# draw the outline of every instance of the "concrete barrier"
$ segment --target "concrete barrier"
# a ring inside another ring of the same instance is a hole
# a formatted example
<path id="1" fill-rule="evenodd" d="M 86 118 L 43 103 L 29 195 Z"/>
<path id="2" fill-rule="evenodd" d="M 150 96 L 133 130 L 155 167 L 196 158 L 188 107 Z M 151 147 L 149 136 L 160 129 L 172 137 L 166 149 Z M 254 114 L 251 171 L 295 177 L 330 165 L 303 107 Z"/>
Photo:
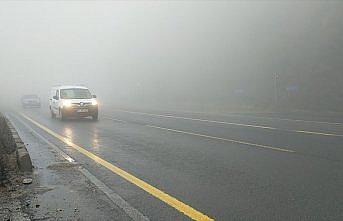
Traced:
<path id="1" fill-rule="evenodd" d="M 5 116 L 0 113 L 0 169 L 2 173 L 7 172 L 7 173 L 16 172 L 32 172 L 32 164 L 31 159 L 27 150 L 19 135 L 16 130 L 11 123 Z"/>

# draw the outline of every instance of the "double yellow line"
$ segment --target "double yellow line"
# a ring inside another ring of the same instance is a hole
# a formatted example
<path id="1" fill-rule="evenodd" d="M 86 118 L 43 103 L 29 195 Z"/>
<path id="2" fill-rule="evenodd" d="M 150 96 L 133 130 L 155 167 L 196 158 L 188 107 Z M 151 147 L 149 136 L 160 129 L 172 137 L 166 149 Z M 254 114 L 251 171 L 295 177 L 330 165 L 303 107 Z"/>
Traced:
<path id="1" fill-rule="evenodd" d="M 76 150 L 93 160 L 97 163 L 103 166 L 111 171 L 116 174 L 150 194 L 164 202 L 194 220 L 202 221 L 206 221 L 215 220 L 196 210 L 190 206 L 180 201 L 174 197 L 162 191 L 140 179 L 118 167 L 114 165 L 94 154 L 88 151 L 82 147 L 78 145 L 73 143 L 67 138 L 58 134 L 46 127 L 40 124 L 26 115 L 22 114 L 20 115 L 32 123 L 52 136 L 65 143 Z"/>

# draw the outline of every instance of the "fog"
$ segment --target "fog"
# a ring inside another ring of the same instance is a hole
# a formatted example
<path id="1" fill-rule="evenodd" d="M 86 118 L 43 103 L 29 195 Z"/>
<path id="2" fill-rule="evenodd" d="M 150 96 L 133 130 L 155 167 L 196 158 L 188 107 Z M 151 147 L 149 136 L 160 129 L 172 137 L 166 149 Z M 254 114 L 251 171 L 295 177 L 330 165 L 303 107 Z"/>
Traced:
<path id="1" fill-rule="evenodd" d="M 18 104 L 22 94 L 37 94 L 46 102 L 51 86 L 61 84 L 85 84 L 96 94 L 103 105 L 150 108 L 169 108 L 187 110 L 220 109 L 250 106 L 268 106 L 272 104 L 275 88 L 273 74 L 277 72 L 280 76 L 280 97 L 284 97 L 294 90 L 302 100 L 293 101 L 287 97 L 287 105 L 299 105 L 306 100 L 313 100 L 313 106 L 321 106 L 316 100 L 317 91 L 327 91 L 318 87 L 334 88 L 334 94 L 343 95 L 341 87 L 343 63 L 343 3 L 339 2 L 289 1 L 279 2 L 247 1 L 242 2 L 224 1 L 70 1 L 0 1 L 0 102 L 2 106 Z M 336 100 L 332 98 L 331 103 L 335 106 Z"/>

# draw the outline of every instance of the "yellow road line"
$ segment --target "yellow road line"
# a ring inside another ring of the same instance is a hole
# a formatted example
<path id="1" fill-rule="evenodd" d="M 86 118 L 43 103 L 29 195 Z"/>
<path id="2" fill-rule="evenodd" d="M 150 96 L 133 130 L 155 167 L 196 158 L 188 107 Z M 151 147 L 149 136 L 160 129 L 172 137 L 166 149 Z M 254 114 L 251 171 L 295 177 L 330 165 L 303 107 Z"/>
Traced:
<path id="1" fill-rule="evenodd" d="M 183 117 L 171 115 L 155 114 L 143 112 L 130 111 L 126 110 L 118 109 L 116 110 L 127 113 L 144 115 L 151 116 L 169 118 L 179 119 L 195 121 L 204 122 L 214 123 L 227 125 L 231 125 L 238 126 L 255 128 L 271 130 L 275 130 L 288 132 L 299 133 L 317 135 L 326 136 L 339 137 L 343 137 L 343 135 L 332 133 L 328 133 L 312 131 L 300 130 L 293 130 L 283 129 L 261 125 L 245 124 L 220 121 L 211 120 L 196 118 Z M 305 122 L 326 123 L 324 122 L 308 121 L 303 121 Z M 304 120 L 294 120 L 297 121 L 302 121 Z M 273 118 L 276 119 L 280 119 L 278 118 Z"/>
<path id="2" fill-rule="evenodd" d="M 241 144 L 251 146 L 278 151 L 286 152 L 291 153 L 296 153 L 294 152 L 296 151 L 283 148 L 269 146 L 246 142 L 237 140 L 229 139 L 218 137 L 212 136 L 196 133 L 178 130 L 167 128 L 150 125 L 145 125 L 145 126 L 157 129 L 159 129 L 173 132 L 185 134 L 197 136 L 205 138 L 218 140 L 225 141 L 233 143 Z"/>
<path id="3" fill-rule="evenodd" d="M 78 145 L 73 143 L 67 138 L 58 134 L 46 127 L 40 124 L 24 114 L 20 115 L 29 121 L 49 134 L 65 143 L 78 151 L 96 162 L 101 165 L 105 167 L 114 173 L 120 176 L 131 183 L 139 187 L 167 204 L 181 212 L 190 218 L 194 220 L 204 221 L 215 220 L 198 211 L 186 204 L 173 197 L 166 193 L 160 190 L 140 179 L 118 167 L 110 163 L 94 154 L 90 152 Z"/>

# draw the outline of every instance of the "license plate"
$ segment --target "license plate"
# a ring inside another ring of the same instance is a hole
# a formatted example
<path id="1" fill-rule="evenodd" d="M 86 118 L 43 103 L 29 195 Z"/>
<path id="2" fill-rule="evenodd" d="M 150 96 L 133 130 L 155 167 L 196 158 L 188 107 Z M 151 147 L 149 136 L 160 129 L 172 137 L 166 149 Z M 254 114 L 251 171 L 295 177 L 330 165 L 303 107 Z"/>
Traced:
<path id="1" fill-rule="evenodd" d="M 88 112 L 88 109 L 78 109 L 77 112 L 79 113 L 83 113 Z"/>

